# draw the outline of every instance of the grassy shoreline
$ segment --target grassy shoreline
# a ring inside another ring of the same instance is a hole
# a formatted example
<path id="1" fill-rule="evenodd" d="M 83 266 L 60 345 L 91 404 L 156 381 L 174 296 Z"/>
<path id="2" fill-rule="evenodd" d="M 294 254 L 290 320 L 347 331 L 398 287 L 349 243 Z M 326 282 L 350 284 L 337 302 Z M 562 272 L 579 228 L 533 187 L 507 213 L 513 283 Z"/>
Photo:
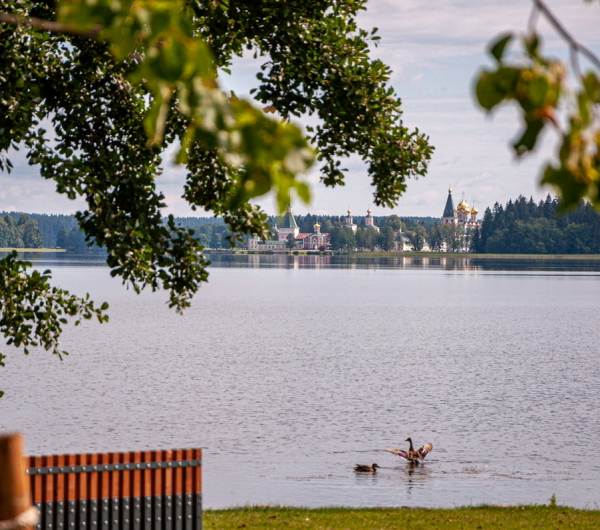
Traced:
<path id="1" fill-rule="evenodd" d="M 459 507 L 450 509 L 398 508 L 320 508 L 316 509 L 268 506 L 256 506 L 218 510 L 205 510 L 203 518 L 203 526 L 206 530 L 211 529 L 226 530 L 243 528 L 252 529 L 278 529 L 343 530 L 404 529 L 418 530 L 439 529 L 492 529 L 501 528 L 505 530 L 571 528 L 586 530 L 597 530 L 600 526 L 600 510 L 587 510 L 570 508 L 552 504 L 551 505 L 507 506 L 487 506 Z"/>

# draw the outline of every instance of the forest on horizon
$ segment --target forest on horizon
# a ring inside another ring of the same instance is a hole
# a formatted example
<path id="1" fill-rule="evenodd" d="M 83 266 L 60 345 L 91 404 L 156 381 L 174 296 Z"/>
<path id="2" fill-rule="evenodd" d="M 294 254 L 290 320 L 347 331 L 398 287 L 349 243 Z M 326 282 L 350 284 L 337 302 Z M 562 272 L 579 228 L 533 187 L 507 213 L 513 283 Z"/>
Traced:
<path id="1" fill-rule="evenodd" d="M 365 216 L 352 216 L 359 229 L 355 237 L 344 231 L 346 216 L 314 215 L 294 215 L 301 233 L 313 233 L 315 224 L 319 222 L 321 232 L 332 234 L 332 242 L 334 250 L 375 249 L 389 250 L 394 246 L 390 228 L 397 234 L 400 230 L 415 250 L 421 250 L 427 246 L 434 251 L 444 248 L 456 251 L 465 248 L 474 253 L 524 254 L 600 254 L 600 216 L 591 204 L 582 201 L 575 209 L 562 213 L 558 198 L 549 195 L 538 203 L 521 195 L 517 199 L 508 201 L 504 206 L 498 203 L 484 212 L 480 227 L 465 234 L 462 243 L 456 241 L 456 234 L 451 234 L 436 217 L 396 216 L 374 216 L 375 224 L 385 232 L 385 237 L 365 238 Z M 79 228 L 74 215 L 54 214 L 31 214 L 20 212 L 0 212 L 0 248 L 63 248 L 73 252 L 104 251 L 97 247 L 88 247 L 83 233 Z M 229 238 L 233 235 L 222 219 L 213 217 L 175 217 L 176 224 L 194 231 L 203 246 L 214 249 L 229 248 Z M 279 221 L 272 215 L 269 219 L 272 227 Z M 235 243 L 238 248 L 244 245 L 243 240 Z"/>
<path id="2" fill-rule="evenodd" d="M 0 218 L 4 219 L 9 215 L 17 224 L 20 217 L 24 215 L 37 223 L 41 238 L 41 244 L 31 245 L 19 244 L 21 239 L 5 239 L 3 243 L 0 235 L 0 247 L 37 248 L 63 248 L 75 252 L 84 252 L 92 250 L 101 251 L 97 248 L 91 249 L 87 246 L 83 232 L 80 231 L 74 215 L 29 213 L 21 212 L 0 212 Z M 211 248 L 228 248 L 229 244 L 226 238 L 232 234 L 222 218 L 208 217 L 175 217 L 176 224 L 183 227 L 194 230 L 200 238 L 204 246 Z M 294 215 L 300 231 L 312 233 L 314 223 L 319 222 L 322 226 L 322 231 L 342 223 L 346 216 L 338 216 L 316 215 Z M 431 226 L 439 220 L 433 217 L 407 217 L 401 219 L 408 224 L 421 223 L 425 226 Z M 388 216 L 376 216 L 375 223 L 383 225 Z M 364 216 L 355 216 L 354 221 L 360 226 L 364 221 Z M 272 215 L 269 219 L 271 225 L 277 222 L 277 218 Z"/>

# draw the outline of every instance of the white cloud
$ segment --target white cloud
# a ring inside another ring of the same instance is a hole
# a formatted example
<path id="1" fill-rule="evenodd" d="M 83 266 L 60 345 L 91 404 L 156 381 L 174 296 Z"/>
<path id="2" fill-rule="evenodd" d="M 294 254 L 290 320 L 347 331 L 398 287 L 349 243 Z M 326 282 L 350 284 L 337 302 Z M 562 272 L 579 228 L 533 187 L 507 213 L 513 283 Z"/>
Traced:
<path id="1" fill-rule="evenodd" d="M 31 173 L 27 174 L 20 171 L 10 174 L 0 173 L 0 211 L 18 211 L 30 213 L 71 214 L 80 209 L 84 208 L 84 202 L 80 199 L 76 201 L 69 200 L 66 196 L 57 194 L 55 182 L 44 179 L 35 174 L 36 170 L 31 167 Z"/>

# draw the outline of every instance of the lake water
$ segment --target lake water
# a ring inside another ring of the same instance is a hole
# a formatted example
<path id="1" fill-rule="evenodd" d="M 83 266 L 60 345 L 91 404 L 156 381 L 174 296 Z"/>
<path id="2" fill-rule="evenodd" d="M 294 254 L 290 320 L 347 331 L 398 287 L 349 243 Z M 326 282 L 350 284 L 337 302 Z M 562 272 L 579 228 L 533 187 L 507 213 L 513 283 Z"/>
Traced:
<path id="1" fill-rule="evenodd" d="M 339 257 L 215 257 L 209 284 L 202 287 L 190 309 L 182 316 L 166 309 L 165 295 L 127 291 L 94 259 L 55 255 L 34 258 L 36 266 L 53 265 L 54 282 L 77 293 L 89 292 L 96 301 L 109 301 L 110 324 L 88 323 L 66 331 L 62 345 L 72 354 L 62 362 L 44 351 L 25 356 L 8 350 L 7 367 L 0 370 L 0 385 L 7 393 L 0 403 L 0 431 L 23 431 L 29 454 L 203 447 L 204 503 L 208 509 L 255 503 L 306 506 L 404 506 L 451 507 L 459 505 L 547 503 L 554 493 L 560 504 L 598 509 L 600 502 L 600 330 L 600 261 L 498 261 L 406 258 L 349 260 Z M 414 468 L 383 449 L 406 448 L 409 435 L 418 446 L 430 441 L 435 448 L 424 464 Z M 380 464 L 378 475 L 354 474 L 354 464 Z"/>

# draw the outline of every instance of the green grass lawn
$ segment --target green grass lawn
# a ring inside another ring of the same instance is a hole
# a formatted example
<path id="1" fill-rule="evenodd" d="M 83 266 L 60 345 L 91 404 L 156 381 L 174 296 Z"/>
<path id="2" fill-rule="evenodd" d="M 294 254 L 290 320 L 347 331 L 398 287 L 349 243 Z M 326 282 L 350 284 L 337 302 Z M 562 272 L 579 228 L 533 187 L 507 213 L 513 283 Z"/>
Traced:
<path id="1" fill-rule="evenodd" d="M 366 530 L 393 529 L 427 530 L 432 529 L 500 529 L 504 530 L 519 529 L 583 529 L 596 530 L 600 529 L 600 510 L 580 510 L 558 506 L 521 506 L 511 507 L 480 506 L 449 509 L 426 509 L 380 508 L 366 509 L 334 508 L 312 509 L 284 507 L 250 507 L 221 510 L 206 510 L 203 516 L 205 530 L 252 529 L 308 529 L 347 530 L 362 529 Z"/>

